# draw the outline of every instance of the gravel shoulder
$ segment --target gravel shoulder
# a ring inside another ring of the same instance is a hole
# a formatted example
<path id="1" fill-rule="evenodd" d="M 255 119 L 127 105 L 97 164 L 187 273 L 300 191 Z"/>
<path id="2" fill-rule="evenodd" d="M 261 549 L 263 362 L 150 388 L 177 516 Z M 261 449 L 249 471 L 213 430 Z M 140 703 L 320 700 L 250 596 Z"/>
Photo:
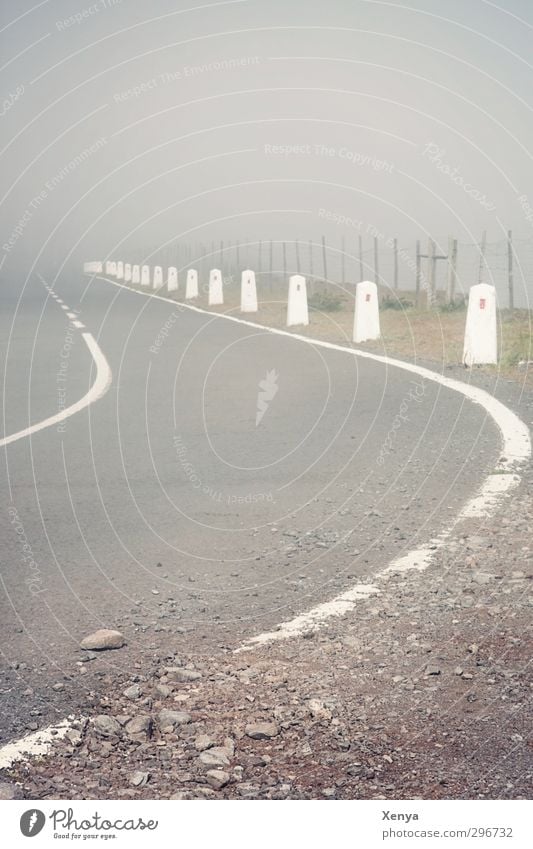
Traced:
<path id="1" fill-rule="evenodd" d="M 49 757 L 16 764 L 1 777 L 29 798 L 249 799 L 484 798 L 526 798 L 531 785 L 532 762 L 528 730 L 531 688 L 527 673 L 530 656 L 533 497 L 530 472 L 498 519 L 487 524 L 465 520 L 446 549 L 438 551 L 429 569 L 392 576 L 385 593 L 360 602 L 351 614 L 306 637 L 237 654 L 222 650 L 210 659 L 199 653 L 161 655 L 133 663 L 132 674 L 114 682 L 107 695 L 87 704 L 86 716 L 65 740 L 56 742 Z"/>

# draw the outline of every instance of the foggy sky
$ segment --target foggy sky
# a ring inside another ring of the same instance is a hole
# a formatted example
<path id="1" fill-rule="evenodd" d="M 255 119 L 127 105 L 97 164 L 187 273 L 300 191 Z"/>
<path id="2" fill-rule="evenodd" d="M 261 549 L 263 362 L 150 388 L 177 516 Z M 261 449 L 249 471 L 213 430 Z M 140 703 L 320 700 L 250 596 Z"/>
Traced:
<path id="1" fill-rule="evenodd" d="M 533 10 L 527 0 L 503 0 L 498 4 L 477 0 L 412 0 L 408 3 L 349 0 L 244 0 L 204 3 L 193 0 L 22 0 L 15 3 L 0 3 L 2 196 L 0 261 L 2 285 L 8 285 L 16 270 L 77 263 L 85 259 L 124 258 L 177 241 L 319 239 L 355 244 L 360 234 L 368 248 L 373 234 L 408 245 L 431 236 L 444 247 L 448 234 L 473 245 L 486 229 L 489 243 L 502 240 L 510 227 L 516 240 L 533 241 L 532 96 L 531 49 Z"/>

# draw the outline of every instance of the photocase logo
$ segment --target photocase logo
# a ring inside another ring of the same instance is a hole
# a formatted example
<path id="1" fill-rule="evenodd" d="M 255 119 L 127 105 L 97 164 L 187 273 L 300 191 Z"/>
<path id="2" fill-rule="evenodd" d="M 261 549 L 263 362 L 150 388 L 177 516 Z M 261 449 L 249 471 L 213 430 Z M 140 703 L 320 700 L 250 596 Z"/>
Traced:
<path id="1" fill-rule="evenodd" d="M 258 392 L 257 401 L 256 427 L 259 425 L 271 402 L 277 393 L 279 388 L 277 384 L 278 376 L 274 368 L 266 373 L 265 378 L 258 383 L 260 391 Z"/>
<path id="2" fill-rule="evenodd" d="M 25 812 L 20 819 L 20 828 L 23 835 L 27 837 L 33 837 L 40 833 L 44 826 L 46 821 L 45 813 L 37 809 L 32 809 Z"/>

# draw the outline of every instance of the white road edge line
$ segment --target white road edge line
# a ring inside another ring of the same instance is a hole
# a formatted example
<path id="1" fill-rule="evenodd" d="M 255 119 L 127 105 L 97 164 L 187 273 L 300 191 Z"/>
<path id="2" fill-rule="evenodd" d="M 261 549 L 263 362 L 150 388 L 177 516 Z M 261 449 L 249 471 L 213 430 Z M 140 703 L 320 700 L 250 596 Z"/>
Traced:
<path id="1" fill-rule="evenodd" d="M 87 346 L 96 365 L 97 372 L 95 380 L 86 394 L 78 401 L 54 415 L 24 429 L 0 439 L 0 448 L 39 431 L 61 422 L 82 410 L 101 398 L 108 390 L 112 381 L 112 374 L 111 369 L 104 355 L 91 333 L 85 332 L 81 334 Z"/>
<path id="2" fill-rule="evenodd" d="M 292 638 L 325 625 L 328 619 L 344 615 L 355 606 L 358 600 L 381 592 L 378 583 L 388 580 L 391 575 L 414 569 L 421 571 L 428 567 L 436 551 L 444 546 L 456 525 L 463 519 L 488 516 L 495 511 L 506 494 L 518 485 L 520 478 L 515 472 L 531 458 L 531 442 L 528 427 L 514 412 L 484 390 L 458 380 L 446 377 L 423 367 L 389 357 L 301 335 L 285 330 L 265 326 L 239 317 L 211 311 L 148 291 L 138 290 L 96 274 L 100 280 L 145 297 L 149 296 L 195 312 L 231 321 L 277 335 L 285 336 L 314 346 L 342 352 L 404 370 L 458 392 L 485 409 L 500 430 L 503 456 L 494 474 L 489 474 L 474 497 L 467 502 L 453 521 L 437 538 L 431 540 L 425 545 L 394 560 L 385 568 L 373 576 L 373 583 L 360 583 L 329 601 L 319 605 L 288 621 L 280 623 L 275 630 L 262 633 L 246 641 L 236 649 L 236 653 L 250 649 L 255 646 Z"/>
<path id="3" fill-rule="evenodd" d="M 6 744 L 0 748 L 0 770 L 8 768 L 16 762 L 32 756 L 42 756 L 48 752 L 54 740 L 63 739 L 72 727 L 74 722 L 81 723 L 84 718 L 69 716 L 56 725 L 52 725 L 27 735 L 19 740 Z"/>

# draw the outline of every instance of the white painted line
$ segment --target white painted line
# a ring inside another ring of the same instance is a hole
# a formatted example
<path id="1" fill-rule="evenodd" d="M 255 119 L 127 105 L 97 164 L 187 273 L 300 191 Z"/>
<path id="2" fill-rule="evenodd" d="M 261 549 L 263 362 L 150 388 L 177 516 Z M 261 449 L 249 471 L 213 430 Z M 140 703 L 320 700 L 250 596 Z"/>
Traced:
<path id="1" fill-rule="evenodd" d="M 63 304 L 62 303 L 61 308 L 66 311 L 70 309 L 67 305 Z"/>
<path id="2" fill-rule="evenodd" d="M 85 408 L 89 406 L 103 396 L 108 390 L 112 380 L 112 373 L 108 362 L 91 333 L 86 332 L 81 334 L 96 364 L 97 372 L 95 380 L 89 390 L 80 400 L 56 414 L 13 434 L 0 439 L 0 447 L 4 446 L 56 424 L 61 422 Z"/>
<path id="3" fill-rule="evenodd" d="M 67 317 L 71 319 L 75 319 L 77 318 L 77 314 L 72 312 L 67 312 Z"/>
<path id="4" fill-rule="evenodd" d="M 53 741 L 64 738 L 70 729 L 72 729 L 75 716 L 70 716 L 54 726 L 50 726 L 27 735 L 19 740 L 12 742 L 0 747 L 0 769 L 4 769 L 8 768 L 17 761 L 24 760 L 28 757 L 34 755 L 42 756 L 48 752 L 52 745 Z"/>
<path id="5" fill-rule="evenodd" d="M 159 299 L 192 311 L 230 321 L 277 335 L 285 336 L 314 346 L 342 352 L 404 370 L 422 377 L 459 393 L 485 409 L 497 426 L 501 435 L 503 456 L 494 474 L 489 474 L 474 497 L 468 501 L 447 529 L 429 543 L 398 558 L 372 577 L 373 584 L 359 584 L 328 602 L 319 605 L 287 622 L 282 623 L 273 631 L 265 632 L 243 643 L 235 652 L 247 650 L 254 646 L 290 638 L 321 627 L 331 618 L 345 615 L 360 599 L 380 592 L 376 582 L 386 581 L 391 575 L 414 569 L 423 570 L 429 566 L 436 551 L 444 546 L 456 525 L 463 519 L 475 517 L 487 517 L 500 505 L 505 495 L 519 483 L 521 477 L 515 472 L 529 461 L 531 454 L 531 442 L 528 428 L 514 412 L 484 390 L 457 380 L 446 377 L 423 367 L 385 356 L 296 334 L 286 330 L 264 326 L 239 317 L 211 311 L 159 295 L 135 290 L 104 277 L 98 278 L 136 294 Z"/>
<path id="6" fill-rule="evenodd" d="M 61 300 L 58 296 L 54 296 L 56 300 L 59 304 L 63 304 L 62 298 Z"/>
<path id="7" fill-rule="evenodd" d="M 74 323 L 73 324 L 77 329 L 81 329 L 85 328 L 85 325 L 81 322 L 77 320 L 72 322 Z"/>
<path id="8" fill-rule="evenodd" d="M 234 653 L 238 653 L 249 650 L 255 646 L 288 639 L 317 630 L 326 623 L 328 619 L 344 615 L 354 608 L 358 601 L 380 593 L 380 589 L 373 584 L 360 583 L 330 601 L 321 604 L 287 622 L 282 622 L 275 630 L 263 633 L 243 643 Z"/>

